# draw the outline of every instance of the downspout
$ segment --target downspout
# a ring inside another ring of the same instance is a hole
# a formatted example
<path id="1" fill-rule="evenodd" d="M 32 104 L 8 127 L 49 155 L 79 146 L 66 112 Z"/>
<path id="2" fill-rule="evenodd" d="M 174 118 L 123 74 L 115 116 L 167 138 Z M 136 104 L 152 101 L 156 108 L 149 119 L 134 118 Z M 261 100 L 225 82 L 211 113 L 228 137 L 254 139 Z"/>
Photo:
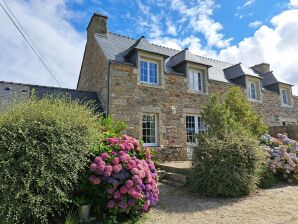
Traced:
<path id="1" fill-rule="evenodd" d="M 110 116 L 109 115 L 109 111 L 110 97 L 110 69 L 111 61 L 109 60 L 108 68 L 107 79 L 107 104 L 106 113 L 106 117 Z"/>

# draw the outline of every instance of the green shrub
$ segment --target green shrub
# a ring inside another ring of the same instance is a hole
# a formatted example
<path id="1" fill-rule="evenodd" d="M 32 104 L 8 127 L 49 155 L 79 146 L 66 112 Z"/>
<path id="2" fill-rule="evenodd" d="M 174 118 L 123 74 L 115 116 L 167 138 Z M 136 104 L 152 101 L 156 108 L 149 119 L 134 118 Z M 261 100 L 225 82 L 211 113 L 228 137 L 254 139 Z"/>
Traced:
<path id="1" fill-rule="evenodd" d="M 64 212 L 66 207 L 72 203 L 72 194 L 76 189 L 79 178 L 81 174 L 85 169 L 89 162 L 90 148 L 96 136 L 97 118 L 88 107 L 64 98 L 57 99 L 50 97 L 38 101 L 33 99 L 27 102 L 17 105 L 8 111 L 4 112 L 0 114 L 0 199 L 0 215 L 1 223 L 47 223 L 49 217 L 55 214 Z"/>
<path id="2" fill-rule="evenodd" d="M 279 182 L 279 180 L 272 171 L 268 168 L 267 168 L 261 177 L 261 179 L 259 185 L 260 188 L 265 189 L 271 188 L 273 185 Z"/>
<path id="3" fill-rule="evenodd" d="M 202 113 L 202 118 L 208 128 L 207 133 L 202 133 L 198 136 L 198 140 L 193 152 L 193 171 L 190 183 L 192 188 L 204 195 L 215 197 L 236 197 L 246 195 L 255 190 L 260 180 L 261 175 L 266 164 L 266 159 L 264 151 L 259 146 L 255 133 L 252 132 L 250 126 L 245 126 L 244 122 L 240 122 L 238 117 L 243 111 L 240 109 L 232 109 L 226 105 L 232 103 L 221 103 L 218 95 L 211 96 L 210 102 L 204 106 Z M 238 90 L 232 89 L 231 94 L 228 100 L 232 99 Z M 243 99 L 239 101 L 239 105 L 243 105 L 247 103 Z M 237 106 L 237 100 L 235 99 L 235 103 Z M 251 110 L 247 106 L 246 110 Z"/>
<path id="4" fill-rule="evenodd" d="M 243 92 L 239 87 L 231 87 L 230 91 L 226 94 L 225 99 L 225 107 L 229 110 L 231 115 L 236 122 L 240 124 L 244 127 L 252 134 L 258 137 L 259 135 L 264 134 L 268 132 L 268 127 L 266 127 L 262 120 L 262 116 L 258 114 L 252 110 L 251 105 L 248 101 L 247 98 Z"/>
<path id="5" fill-rule="evenodd" d="M 199 139 L 199 144 L 195 147 L 193 157 L 193 172 L 190 185 L 193 190 L 197 191 L 203 195 L 214 197 L 237 197 L 247 195 L 256 189 L 262 173 L 263 167 L 262 165 L 265 157 L 263 152 L 259 147 L 258 143 L 247 134 L 230 133 L 220 139 L 213 135 L 202 135 Z"/>

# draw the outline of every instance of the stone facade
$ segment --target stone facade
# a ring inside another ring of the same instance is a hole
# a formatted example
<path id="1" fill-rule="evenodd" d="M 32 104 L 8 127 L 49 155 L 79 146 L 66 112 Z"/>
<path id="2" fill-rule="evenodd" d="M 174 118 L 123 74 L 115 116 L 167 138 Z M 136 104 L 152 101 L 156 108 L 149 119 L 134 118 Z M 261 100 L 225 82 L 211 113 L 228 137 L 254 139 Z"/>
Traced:
<path id="1" fill-rule="evenodd" d="M 90 91 L 97 92 L 101 101 L 102 107 L 107 112 L 107 103 L 108 99 L 107 95 L 108 89 L 108 75 L 109 63 L 101 49 L 96 42 L 95 37 L 88 36 L 87 43 L 85 49 L 80 75 L 77 87 L 77 90 Z"/>
<path id="2" fill-rule="evenodd" d="M 156 115 L 157 137 L 157 146 L 172 144 L 174 139 L 176 145 L 177 144 L 187 148 L 186 123 L 186 115 L 200 116 L 203 105 L 206 104 L 212 93 L 217 93 L 223 96 L 233 84 L 240 87 L 243 91 L 247 93 L 247 86 L 212 80 L 208 79 L 208 66 L 196 63 L 188 62 L 185 63 L 186 72 L 184 74 L 174 72 L 172 73 L 166 73 L 164 69 L 164 59 L 161 55 L 149 53 L 145 51 L 137 51 L 137 62 L 135 66 L 127 63 L 120 63 L 113 60 L 108 61 L 99 44 L 96 44 L 95 35 L 105 35 L 103 34 L 96 34 L 92 35 L 88 32 L 88 38 L 78 86 L 79 90 L 97 91 L 100 95 L 100 99 L 106 112 L 116 120 L 124 120 L 127 124 L 127 133 L 142 140 L 142 133 L 143 115 L 152 114 Z M 262 115 L 265 123 L 269 126 L 297 123 L 298 117 L 298 98 L 292 96 L 290 100 L 292 105 L 288 106 L 282 106 L 280 93 L 262 89 L 259 76 L 257 85 L 259 98 L 251 103 L 254 110 Z M 158 84 L 148 84 L 140 82 L 140 74 L 138 63 L 143 58 L 148 58 L 151 60 L 155 60 L 159 68 Z M 199 92 L 189 91 L 187 74 L 189 69 L 196 69 L 202 74 L 203 84 L 203 89 Z M 263 64 L 260 69 L 266 71 L 269 69 L 267 64 Z M 242 80 L 250 79 L 257 79 L 252 77 L 247 77 Z"/>
<path id="3" fill-rule="evenodd" d="M 139 73 L 138 68 L 132 66 L 117 64 L 112 64 L 110 71 L 110 92 L 109 113 L 114 119 L 127 121 L 128 126 L 127 133 L 138 138 L 142 138 L 142 114 L 156 114 L 158 122 L 158 141 L 159 145 L 166 145 L 170 144 L 171 139 L 175 139 L 177 144 L 186 146 L 186 115 L 200 115 L 203 106 L 208 100 L 211 93 L 218 93 L 222 95 L 226 93 L 231 85 L 224 83 L 209 80 L 208 85 L 209 92 L 204 94 L 193 93 L 189 92 L 187 85 L 187 78 L 184 76 L 180 76 L 172 74 L 166 74 L 165 77 L 164 87 L 155 87 L 147 85 L 139 85 L 138 82 Z M 291 108 L 285 107 L 281 107 L 281 102 L 280 95 L 270 91 L 262 90 L 262 102 L 252 102 L 253 109 L 264 116 L 264 122 L 269 126 L 281 125 L 281 121 L 285 119 L 292 119 L 297 122 L 298 116 L 298 107 L 294 106 Z M 293 98 L 296 106 L 298 102 L 298 98 Z M 244 92 L 246 88 L 242 88 Z"/>

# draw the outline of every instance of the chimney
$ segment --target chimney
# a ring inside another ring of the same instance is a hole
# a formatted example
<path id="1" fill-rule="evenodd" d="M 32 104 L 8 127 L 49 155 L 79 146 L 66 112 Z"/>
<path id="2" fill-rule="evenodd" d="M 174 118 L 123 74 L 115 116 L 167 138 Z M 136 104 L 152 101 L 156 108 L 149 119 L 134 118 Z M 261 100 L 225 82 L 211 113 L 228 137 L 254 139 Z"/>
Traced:
<path id="1" fill-rule="evenodd" d="M 255 71 L 260 73 L 263 74 L 267 73 L 271 71 L 270 68 L 270 64 L 266 63 L 260 63 L 262 64 L 258 64 L 251 67 L 251 69 L 255 70 Z"/>
<path id="2" fill-rule="evenodd" d="M 88 40 L 91 36 L 92 38 L 96 32 L 97 33 L 103 35 L 107 35 L 107 22 L 108 18 L 107 16 L 96 13 L 94 13 L 88 25 L 87 30 L 87 34 Z"/>

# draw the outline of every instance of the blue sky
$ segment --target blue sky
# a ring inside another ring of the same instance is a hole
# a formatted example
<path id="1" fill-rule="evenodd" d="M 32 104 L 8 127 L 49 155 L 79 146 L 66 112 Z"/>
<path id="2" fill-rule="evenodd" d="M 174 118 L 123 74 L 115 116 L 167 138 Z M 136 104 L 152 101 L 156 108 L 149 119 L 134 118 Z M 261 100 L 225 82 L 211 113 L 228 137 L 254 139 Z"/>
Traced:
<path id="1" fill-rule="evenodd" d="M 73 20 L 71 21 L 78 31 L 84 32 L 90 17 L 94 11 L 101 13 L 109 17 L 109 30 L 112 32 L 128 35 L 132 37 L 137 38 L 143 35 L 149 38 L 151 30 L 147 28 L 138 30 L 136 26 L 140 20 L 149 20 L 144 8 L 150 9 L 150 15 L 158 16 L 160 25 L 164 36 L 177 37 L 167 32 L 167 22 L 171 21 L 174 25 L 179 23 L 183 15 L 177 16 L 177 11 L 169 7 L 170 1 L 157 1 L 149 0 L 145 1 L 129 0 L 110 0 L 94 1 L 90 1 L 74 2 L 68 3 L 70 8 L 75 11 L 80 13 L 82 12 L 86 15 L 80 20 Z M 233 38 L 230 44 L 238 44 L 244 37 L 248 37 L 252 35 L 257 27 L 250 27 L 249 24 L 259 20 L 262 24 L 270 26 L 270 19 L 284 10 L 288 7 L 288 1 L 282 0 L 272 0 L 268 1 L 264 0 L 222 0 L 218 1 L 208 1 L 214 3 L 212 17 L 215 21 L 219 21 L 223 25 L 222 33 L 228 38 Z M 195 35 L 199 36 L 204 44 L 207 44 L 205 39 L 199 32 L 195 32 L 191 27 L 184 26 L 181 30 L 177 31 L 177 35 L 184 37 Z M 186 5 L 195 7 L 201 1 L 183 1 Z"/>
<path id="2" fill-rule="evenodd" d="M 100 0 L 27 0 L 23 1 L 15 0 L 5 0 L 8 5 L 22 24 L 41 52 L 45 56 L 56 72 L 58 80 L 66 87 L 75 88 L 78 77 L 86 39 L 86 27 L 94 11 L 104 14 L 108 16 L 108 29 L 112 32 L 137 38 L 143 35 L 153 43 L 177 49 L 189 48 L 193 53 L 234 63 L 242 62 L 245 66 L 251 66 L 258 63 L 265 62 L 270 63 L 272 69 L 280 80 L 298 85 L 298 40 L 298 0 L 207 0 Z M 45 70 L 3 12 L 0 9 L 0 26 L 7 32 L 1 32 L 0 37 L 0 80 L 12 81 L 48 85 L 57 85 Z M 294 87 L 294 92 L 298 96 L 298 88 Z"/>

